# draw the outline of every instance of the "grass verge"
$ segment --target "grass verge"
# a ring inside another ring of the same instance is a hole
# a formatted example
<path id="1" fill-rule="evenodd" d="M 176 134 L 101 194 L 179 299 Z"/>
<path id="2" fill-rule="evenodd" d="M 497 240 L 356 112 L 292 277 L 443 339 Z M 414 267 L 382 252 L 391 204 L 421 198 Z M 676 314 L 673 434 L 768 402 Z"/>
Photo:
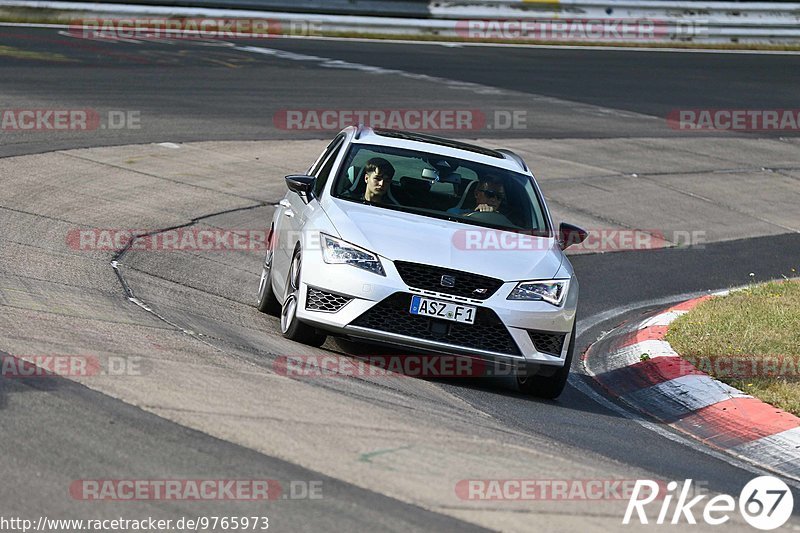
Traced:
<path id="1" fill-rule="evenodd" d="M 670 325 L 667 338 L 673 349 L 699 369 L 730 385 L 800 417 L 800 279 L 762 284 L 705 301 Z"/>

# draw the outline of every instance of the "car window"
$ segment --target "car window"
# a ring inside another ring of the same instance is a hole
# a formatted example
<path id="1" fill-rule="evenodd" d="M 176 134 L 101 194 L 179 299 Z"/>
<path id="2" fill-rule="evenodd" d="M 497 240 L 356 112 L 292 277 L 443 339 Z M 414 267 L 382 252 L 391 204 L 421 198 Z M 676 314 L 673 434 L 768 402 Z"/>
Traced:
<path id="1" fill-rule="evenodd" d="M 344 137 L 345 136 L 340 134 L 329 143 L 317 159 L 307 171 L 308 175 L 316 175 L 322 165 L 326 162 L 328 157 L 332 151 L 336 148 Z"/>
<path id="2" fill-rule="evenodd" d="M 344 143 L 344 136 L 339 135 L 329 146 L 312 171 L 311 175 L 316 178 L 314 189 L 314 194 L 317 198 L 321 197 L 324 188 L 329 178 L 335 162 Z"/>
<path id="3" fill-rule="evenodd" d="M 531 177 L 508 170 L 472 161 L 449 158 L 434 154 L 389 147 L 355 144 L 350 147 L 331 191 L 336 198 L 372 204 L 386 208 L 411 212 L 425 216 L 448 219 L 469 224 L 502 229 L 531 231 L 535 234 L 550 235 L 541 201 Z M 377 192 L 381 194 L 367 201 L 368 183 L 365 179 L 365 167 L 371 162 L 394 170 L 390 182 Z"/>

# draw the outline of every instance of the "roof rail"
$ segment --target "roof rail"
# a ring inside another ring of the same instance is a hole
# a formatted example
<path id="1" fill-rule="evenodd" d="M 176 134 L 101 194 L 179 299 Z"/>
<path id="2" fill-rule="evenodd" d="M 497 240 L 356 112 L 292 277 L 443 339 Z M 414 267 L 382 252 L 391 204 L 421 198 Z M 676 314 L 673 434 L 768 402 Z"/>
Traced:
<path id="1" fill-rule="evenodd" d="M 520 156 L 511 150 L 507 149 L 497 149 L 496 151 L 501 153 L 505 155 L 509 158 L 517 163 L 526 173 L 529 169 L 521 156 Z"/>

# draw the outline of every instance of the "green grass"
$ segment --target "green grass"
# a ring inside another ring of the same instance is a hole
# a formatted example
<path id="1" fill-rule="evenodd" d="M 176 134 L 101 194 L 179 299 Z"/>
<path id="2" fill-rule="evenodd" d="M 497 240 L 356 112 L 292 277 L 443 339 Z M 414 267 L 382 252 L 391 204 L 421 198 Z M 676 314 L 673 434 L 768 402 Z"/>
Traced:
<path id="1" fill-rule="evenodd" d="M 733 386 L 780 408 L 800 416 L 800 280 L 767 283 L 705 301 L 670 325 L 666 339 L 679 354 L 700 369 Z"/>

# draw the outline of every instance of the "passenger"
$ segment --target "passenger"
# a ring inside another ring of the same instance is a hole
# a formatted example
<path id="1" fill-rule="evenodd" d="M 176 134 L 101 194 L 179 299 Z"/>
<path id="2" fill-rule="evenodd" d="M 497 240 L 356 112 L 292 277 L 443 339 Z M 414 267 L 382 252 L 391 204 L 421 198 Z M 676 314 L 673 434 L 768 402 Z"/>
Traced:
<path id="1" fill-rule="evenodd" d="M 464 215 L 473 212 L 495 212 L 502 213 L 501 207 L 505 199 L 505 190 L 502 179 L 494 176 L 480 177 L 475 193 L 476 206 L 474 209 L 452 208 L 448 210 L 448 213 L 460 215 Z"/>
<path id="2" fill-rule="evenodd" d="M 393 166 L 385 159 L 381 158 L 371 158 L 365 165 L 365 170 L 364 179 L 366 183 L 366 189 L 364 195 L 364 200 L 373 203 L 393 203 L 388 193 L 395 170 Z"/>

